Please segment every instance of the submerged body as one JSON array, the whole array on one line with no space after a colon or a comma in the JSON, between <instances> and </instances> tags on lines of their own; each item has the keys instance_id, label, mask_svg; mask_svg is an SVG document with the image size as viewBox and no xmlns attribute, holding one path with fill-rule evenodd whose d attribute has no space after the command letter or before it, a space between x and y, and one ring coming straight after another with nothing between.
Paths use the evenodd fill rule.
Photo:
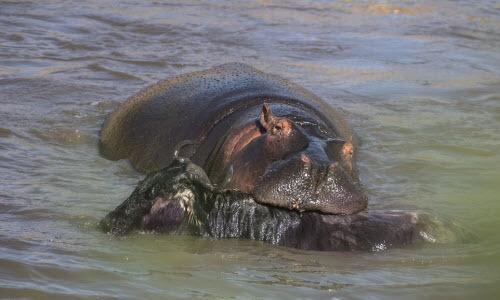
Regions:
<instances>
[{"instance_id":1,"label":"submerged body","mask_svg":"<svg viewBox=\"0 0 500 300\"><path fill-rule=\"evenodd\" d=\"M130 197L100 221L101 228L106 232L121 235L136 230L159 233L192 234L221 238L246 238L306 250L336 251L349 250L377 251L426 241L426 232L461 239L461 234L451 231L451 226L444 226L441 221L424 214L408 213L399 211L379 212L366 212L350 215L334 215L315 212L300 212L257 203L250 195L233 190L214 192L208 189L196 179L192 180L189 169L190 160L176 160L166 168L151 173L139 184Z\"/></svg>"},{"instance_id":2,"label":"submerged body","mask_svg":"<svg viewBox=\"0 0 500 300\"><path fill-rule=\"evenodd\" d=\"M206 172L210 183L219 188L236 190L252 195L257 202L300 211L312 210L332 214L354 214L364 210L367 205L367 197L359 181L355 167L355 143L351 129L337 112L328 104L310 92L277 76L266 74L248 65L232 63L202 71L173 77L146 88L129 99L107 118L100 135L100 146L103 156L110 159L128 158L137 170L147 172L157 170L170 164L174 156L175 147L184 140L193 140L197 145L188 145L181 150L180 156L191 157L192 162Z\"/></svg>"}]
</instances>

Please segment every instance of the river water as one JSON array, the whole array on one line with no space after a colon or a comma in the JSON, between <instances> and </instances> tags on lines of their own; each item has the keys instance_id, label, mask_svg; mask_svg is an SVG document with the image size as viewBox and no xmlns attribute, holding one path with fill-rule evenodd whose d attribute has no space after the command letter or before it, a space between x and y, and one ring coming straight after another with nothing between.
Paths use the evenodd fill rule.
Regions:
<instances>
[{"instance_id":1,"label":"river water","mask_svg":"<svg viewBox=\"0 0 500 300\"><path fill-rule=\"evenodd\" d=\"M498 1L291 1L286 4L269 1L243 2L180 2L168 4L158 1L30 1L0 2L0 298L56 299L61 298L242 298L360 298L494 298L500 291L500 6ZM120 238L104 234L96 227L99 220L129 195L142 176L125 161L111 162L100 157L97 148L99 129L106 115L141 88L167 77L234 61L248 63L264 71L282 76L308 89L338 108L355 130L362 143L358 153L361 178L370 193L370 209L397 209L425 212L445 219L469 233L469 238L457 243L439 235L428 238L436 242L377 252L307 252L246 240L136 234Z\"/></svg>"}]
</instances>

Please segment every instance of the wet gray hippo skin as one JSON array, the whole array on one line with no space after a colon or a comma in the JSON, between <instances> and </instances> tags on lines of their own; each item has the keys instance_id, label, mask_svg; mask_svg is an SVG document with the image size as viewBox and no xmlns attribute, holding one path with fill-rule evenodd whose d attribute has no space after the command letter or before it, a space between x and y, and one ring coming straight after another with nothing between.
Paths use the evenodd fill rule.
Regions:
<instances>
[{"instance_id":1,"label":"wet gray hippo skin","mask_svg":"<svg viewBox=\"0 0 500 300\"><path fill-rule=\"evenodd\" d=\"M266 74L248 65L231 63L206 70L173 77L146 88L130 98L107 118L100 133L100 149L103 156L112 160L129 158L134 167L142 172L150 172L166 166L172 162L176 145L185 140L197 141L197 145L188 145L181 149L181 156L188 157L208 175L208 181L219 189L237 190L252 196L257 202L299 211L317 211L330 214L354 214L364 210L367 205L367 197L359 181L355 166L355 139L350 128L339 114L328 104L310 92L277 76Z\"/></svg>"},{"instance_id":2,"label":"wet gray hippo skin","mask_svg":"<svg viewBox=\"0 0 500 300\"><path fill-rule=\"evenodd\" d=\"M150 173L136 188L128 198L100 221L101 228L106 232L121 235L137 230L159 233L184 234L192 234L220 238L246 238L306 250L340 251L349 250L378 251L427 241L429 236L448 236L450 241L461 240L461 233L449 231L451 227L428 215L402 212L366 212L350 215L335 215L312 212L300 212L257 203L251 196L236 190L213 192L191 175L189 160L175 160L172 164L161 170Z\"/></svg>"}]
</instances>

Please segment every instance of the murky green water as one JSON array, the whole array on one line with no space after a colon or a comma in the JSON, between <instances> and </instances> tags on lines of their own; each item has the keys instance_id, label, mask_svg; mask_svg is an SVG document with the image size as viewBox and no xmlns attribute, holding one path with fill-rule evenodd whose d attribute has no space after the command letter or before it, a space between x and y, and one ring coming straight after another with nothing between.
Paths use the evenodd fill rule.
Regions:
<instances>
[{"instance_id":1,"label":"murky green water","mask_svg":"<svg viewBox=\"0 0 500 300\"><path fill-rule=\"evenodd\" d=\"M0 297L45 299L64 298L323 298L495 298L500 292L500 23L500 4L495 1L425 1L293 1L286 5L275 2L181 2L173 4L158 2L79 1L77 5L58 1L0 2ZM98 131L105 116L138 89L170 76L233 61L248 63L264 71L277 74L306 87L340 109L362 140L359 162L361 176L371 195L370 209L400 209L425 212L449 219L475 236L465 243L435 243L372 253L331 253L299 251L246 240L216 240L198 237L135 235L121 238L105 235L96 228L98 220L128 196L141 177L125 161L111 162L100 157L97 150Z\"/></svg>"}]
</instances>

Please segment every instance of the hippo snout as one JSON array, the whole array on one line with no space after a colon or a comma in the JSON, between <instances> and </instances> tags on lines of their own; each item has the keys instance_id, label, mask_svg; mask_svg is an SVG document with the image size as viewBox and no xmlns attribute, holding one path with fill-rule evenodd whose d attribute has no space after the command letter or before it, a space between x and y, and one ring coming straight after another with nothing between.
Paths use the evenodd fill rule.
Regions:
<instances>
[{"instance_id":1,"label":"hippo snout","mask_svg":"<svg viewBox=\"0 0 500 300\"><path fill-rule=\"evenodd\" d=\"M308 210L315 210L330 214L354 214L366 209L368 202L367 195L359 181L349 169L340 160L327 164L315 162L304 154L300 154L285 161L280 161L269 166L265 173L257 183L253 191L253 195L257 202L301 211Z\"/></svg>"},{"instance_id":2,"label":"hippo snout","mask_svg":"<svg viewBox=\"0 0 500 300\"><path fill-rule=\"evenodd\" d=\"M368 198L366 192L357 179L352 177L345 168L336 161L326 168L326 174L324 178L317 181L316 190L313 196L314 200L307 204L309 209L318 210L325 212L337 214L353 214L366 209L368 202Z\"/></svg>"}]
</instances>

